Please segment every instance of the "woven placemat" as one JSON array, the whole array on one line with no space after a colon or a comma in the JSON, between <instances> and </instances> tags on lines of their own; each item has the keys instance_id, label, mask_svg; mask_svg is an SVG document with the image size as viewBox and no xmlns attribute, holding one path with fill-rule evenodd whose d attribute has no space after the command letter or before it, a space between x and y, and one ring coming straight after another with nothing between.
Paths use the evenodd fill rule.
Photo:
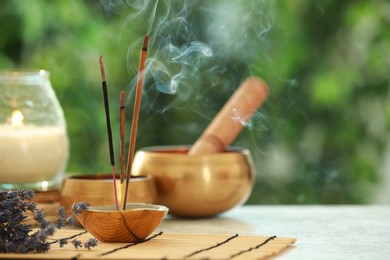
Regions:
<instances>
[{"instance_id":1,"label":"woven placemat","mask_svg":"<svg viewBox=\"0 0 390 260\"><path fill-rule=\"evenodd\" d=\"M103 243L99 242L97 247L88 250L84 248L75 249L70 242L61 249L57 243L53 243L49 252L41 254L36 253L23 255L17 254L0 254L0 258L29 259L136 259L262 259L279 254L282 251L296 242L296 238L273 236L242 236L238 234L173 234L161 232L151 235L146 241L139 243ZM65 229L57 231L55 235L50 241L54 242L60 238L70 238L70 240L77 238L83 242L92 237L89 233L80 229L76 230Z\"/></svg>"}]
</instances>

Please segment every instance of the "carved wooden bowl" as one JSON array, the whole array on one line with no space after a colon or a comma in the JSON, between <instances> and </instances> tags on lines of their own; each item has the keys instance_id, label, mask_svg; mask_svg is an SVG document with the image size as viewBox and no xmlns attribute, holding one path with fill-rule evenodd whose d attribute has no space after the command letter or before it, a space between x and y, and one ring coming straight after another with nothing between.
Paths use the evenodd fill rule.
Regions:
<instances>
[{"instance_id":1,"label":"carved wooden bowl","mask_svg":"<svg viewBox=\"0 0 390 260\"><path fill-rule=\"evenodd\" d=\"M136 243L145 240L160 224L168 212L168 208L164 206L140 203L126 203L126 210L121 210L117 211L115 205L90 207L77 216L77 218L84 228L101 242L122 243Z\"/></svg>"}]
</instances>

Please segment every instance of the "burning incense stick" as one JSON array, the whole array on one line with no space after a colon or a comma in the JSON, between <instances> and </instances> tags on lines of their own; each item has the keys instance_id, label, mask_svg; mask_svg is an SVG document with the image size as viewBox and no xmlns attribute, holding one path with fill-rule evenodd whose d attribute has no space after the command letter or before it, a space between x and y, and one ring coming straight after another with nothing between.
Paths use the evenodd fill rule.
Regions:
<instances>
[{"instance_id":1,"label":"burning incense stick","mask_svg":"<svg viewBox=\"0 0 390 260\"><path fill-rule=\"evenodd\" d=\"M136 90L134 107L130 137L128 156L127 166L126 173L126 184L124 200L123 209L126 209L126 205L128 189L128 185L131 175L131 169L134 156L135 146L137 133L138 121L140 109L142 95L142 91L144 79L145 71L145 65L147 54L148 42L148 38L147 34L144 38L143 46L141 51L139 67L138 74Z\"/></svg>"},{"instance_id":2,"label":"burning incense stick","mask_svg":"<svg viewBox=\"0 0 390 260\"><path fill-rule=\"evenodd\" d=\"M112 133L110 119L109 106L107 90L106 78L105 73L102 56L101 55L99 61L101 74L102 82L103 96L105 109L106 119L108 138L109 149L111 166L113 181L114 189L114 193L116 205L116 209L119 210L118 203L116 185L115 170L114 149L113 151Z\"/></svg>"},{"instance_id":3,"label":"burning incense stick","mask_svg":"<svg viewBox=\"0 0 390 260\"><path fill-rule=\"evenodd\" d=\"M126 177L125 172L125 92L121 90L120 97L120 174L121 192L122 190L121 197L121 205L125 204L124 199L124 182Z\"/></svg>"}]
</instances>

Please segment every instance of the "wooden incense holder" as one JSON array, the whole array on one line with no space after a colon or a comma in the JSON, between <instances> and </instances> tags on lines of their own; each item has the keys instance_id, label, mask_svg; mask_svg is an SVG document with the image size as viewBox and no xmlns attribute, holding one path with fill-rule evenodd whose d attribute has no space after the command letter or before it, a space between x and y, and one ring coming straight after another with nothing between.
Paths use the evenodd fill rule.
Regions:
<instances>
[{"instance_id":1,"label":"wooden incense holder","mask_svg":"<svg viewBox=\"0 0 390 260\"><path fill-rule=\"evenodd\" d=\"M146 239L164 219L168 211L167 207L158 205L139 203L128 203L126 206L127 210L116 210L115 205L109 206L103 206L91 207L81 213L77 218L84 228L101 242L120 243L137 243Z\"/></svg>"},{"instance_id":2,"label":"wooden incense holder","mask_svg":"<svg viewBox=\"0 0 390 260\"><path fill-rule=\"evenodd\" d=\"M190 155L202 155L223 152L228 145L232 143L255 111L264 102L268 95L268 85L261 79L254 77L249 77L243 82L213 120L200 137L191 148L188 153Z\"/></svg>"}]
</instances>

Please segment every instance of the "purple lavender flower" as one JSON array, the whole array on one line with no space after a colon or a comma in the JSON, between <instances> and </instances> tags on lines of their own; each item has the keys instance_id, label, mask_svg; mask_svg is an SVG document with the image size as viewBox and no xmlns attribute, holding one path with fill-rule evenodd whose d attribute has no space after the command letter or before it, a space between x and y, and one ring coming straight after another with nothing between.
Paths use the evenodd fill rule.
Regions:
<instances>
[{"instance_id":1,"label":"purple lavender flower","mask_svg":"<svg viewBox=\"0 0 390 260\"><path fill-rule=\"evenodd\" d=\"M59 217L58 218L56 221L56 225L58 229L60 229L66 225L66 216L65 211L63 206L60 206L62 207L58 208L57 213Z\"/></svg>"},{"instance_id":2,"label":"purple lavender flower","mask_svg":"<svg viewBox=\"0 0 390 260\"><path fill-rule=\"evenodd\" d=\"M29 252L29 249L26 245L22 244L20 245L19 245L16 251L16 253L20 253L24 254Z\"/></svg>"},{"instance_id":3,"label":"purple lavender flower","mask_svg":"<svg viewBox=\"0 0 390 260\"><path fill-rule=\"evenodd\" d=\"M50 248L50 246L48 242L43 242L41 241L36 243L34 248L36 252L43 253L47 252Z\"/></svg>"},{"instance_id":4,"label":"purple lavender flower","mask_svg":"<svg viewBox=\"0 0 390 260\"><path fill-rule=\"evenodd\" d=\"M55 226L53 224L49 224L45 229L45 231L49 237L50 236L53 235L55 232Z\"/></svg>"},{"instance_id":5,"label":"purple lavender flower","mask_svg":"<svg viewBox=\"0 0 390 260\"><path fill-rule=\"evenodd\" d=\"M57 214L58 214L60 218L66 218L66 214L65 211L64 206L62 206L57 209Z\"/></svg>"},{"instance_id":6,"label":"purple lavender flower","mask_svg":"<svg viewBox=\"0 0 390 260\"><path fill-rule=\"evenodd\" d=\"M69 216L66 220L66 224L70 226L73 226L75 222L74 218L71 216Z\"/></svg>"},{"instance_id":7,"label":"purple lavender flower","mask_svg":"<svg viewBox=\"0 0 390 260\"><path fill-rule=\"evenodd\" d=\"M91 247L93 247L97 246L98 240L95 238L90 238L85 242L84 246L86 249L91 250Z\"/></svg>"},{"instance_id":8,"label":"purple lavender flower","mask_svg":"<svg viewBox=\"0 0 390 260\"><path fill-rule=\"evenodd\" d=\"M59 216L54 225L45 219L46 216L44 210L37 209L36 205L32 200L35 195L33 191L21 189L17 191L0 189L0 253L10 253L47 252L50 248L51 243L47 242L48 237L53 235L57 227L59 229L67 225L72 225L74 221L72 217L67 217L64 208L60 207L57 212ZM39 229L32 233L32 225L28 224L24 222L27 217L25 214L26 211L30 211L39 225ZM77 204L73 209L75 213L80 213L88 207L88 203L83 202ZM89 250L97 244L97 239L89 239L83 246ZM81 241L75 239L71 243L77 248L82 247ZM58 241L61 248L68 243L68 239L63 238Z\"/></svg>"},{"instance_id":9,"label":"purple lavender flower","mask_svg":"<svg viewBox=\"0 0 390 260\"><path fill-rule=\"evenodd\" d=\"M67 239L65 238L63 238L59 240L59 245L61 248L65 245L67 244Z\"/></svg>"},{"instance_id":10,"label":"purple lavender flower","mask_svg":"<svg viewBox=\"0 0 390 260\"><path fill-rule=\"evenodd\" d=\"M40 227L40 228L44 228L48 226L49 223L45 220L46 215L44 211L40 209L39 209L35 211L34 219L37 221Z\"/></svg>"},{"instance_id":11,"label":"purple lavender flower","mask_svg":"<svg viewBox=\"0 0 390 260\"><path fill-rule=\"evenodd\" d=\"M36 204L35 203L31 201L28 205L28 210L32 212L33 214L36 210Z\"/></svg>"},{"instance_id":12,"label":"purple lavender flower","mask_svg":"<svg viewBox=\"0 0 390 260\"><path fill-rule=\"evenodd\" d=\"M72 209L75 215L77 216L87 209L89 206L90 205L86 202L81 202L77 203L74 203L72 207Z\"/></svg>"},{"instance_id":13,"label":"purple lavender flower","mask_svg":"<svg viewBox=\"0 0 390 260\"><path fill-rule=\"evenodd\" d=\"M77 250L79 247L82 247L81 241L77 239L73 239L75 240L72 240L72 243Z\"/></svg>"}]
</instances>

